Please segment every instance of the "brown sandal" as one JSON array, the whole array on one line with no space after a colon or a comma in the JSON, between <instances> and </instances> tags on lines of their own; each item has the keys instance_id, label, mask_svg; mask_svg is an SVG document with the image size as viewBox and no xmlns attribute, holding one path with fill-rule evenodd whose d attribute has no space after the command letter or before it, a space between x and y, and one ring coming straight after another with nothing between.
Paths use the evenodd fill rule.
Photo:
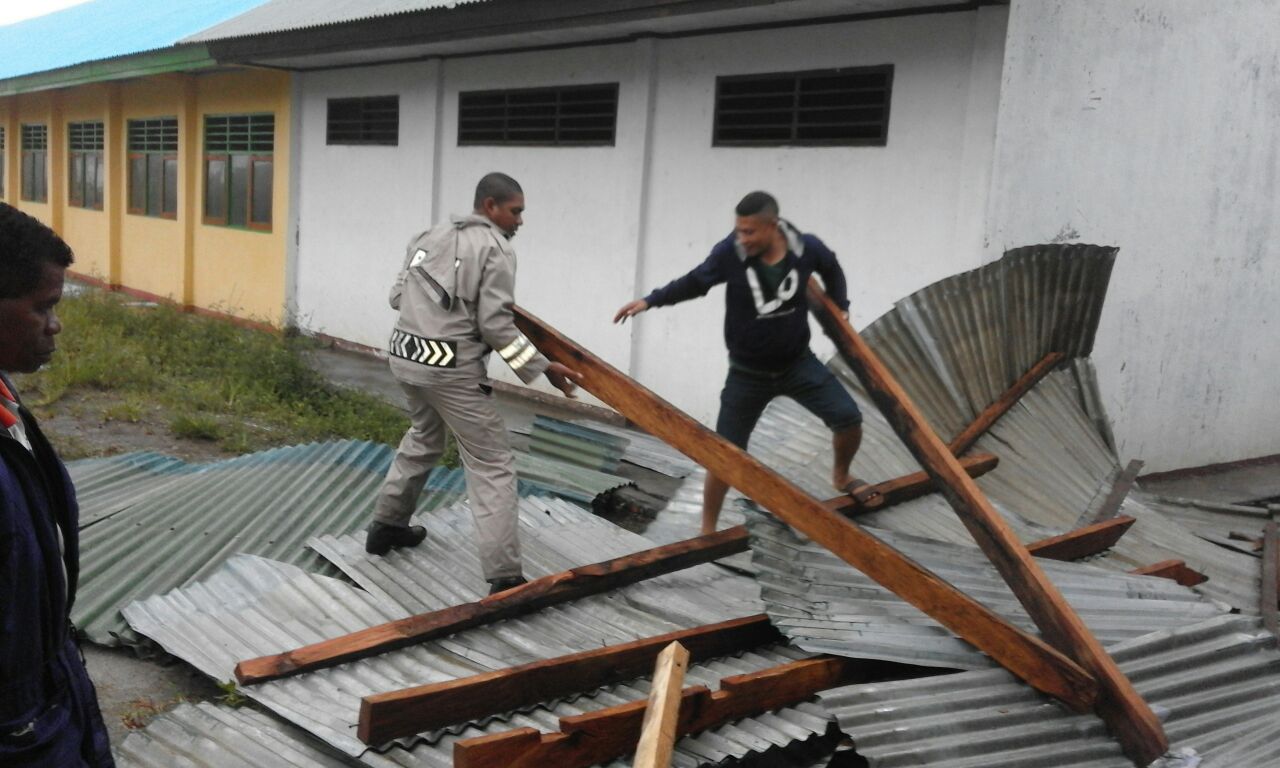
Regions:
<instances>
[{"instance_id":1,"label":"brown sandal","mask_svg":"<svg viewBox=\"0 0 1280 768\"><path fill-rule=\"evenodd\" d=\"M861 479L854 478L841 489L845 493L855 500L859 507L868 510L876 508L884 504L884 497L874 486Z\"/></svg>"}]
</instances>

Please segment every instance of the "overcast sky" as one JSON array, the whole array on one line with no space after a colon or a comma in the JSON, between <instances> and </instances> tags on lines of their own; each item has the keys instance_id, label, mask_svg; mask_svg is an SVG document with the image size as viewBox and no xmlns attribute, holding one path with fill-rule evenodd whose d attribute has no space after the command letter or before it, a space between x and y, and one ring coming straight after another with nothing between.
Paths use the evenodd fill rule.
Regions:
<instances>
[{"instance_id":1,"label":"overcast sky","mask_svg":"<svg viewBox=\"0 0 1280 768\"><path fill-rule=\"evenodd\" d=\"M18 2L14 0L0 0L0 26L53 12L67 7L80 4L87 0L22 0Z\"/></svg>"}]
</instances>

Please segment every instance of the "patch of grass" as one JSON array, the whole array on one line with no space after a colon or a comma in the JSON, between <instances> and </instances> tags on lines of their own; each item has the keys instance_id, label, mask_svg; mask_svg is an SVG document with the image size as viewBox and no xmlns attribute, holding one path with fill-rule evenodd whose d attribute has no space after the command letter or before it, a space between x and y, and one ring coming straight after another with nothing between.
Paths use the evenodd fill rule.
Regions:
<instances>
[{"instance_id":1,"label":"patch of grass","mask_svg":"<svg viewBox=\"0 0 1280 768\"><path fill-rule=\"evenodd\" d=\"M307 363L302 353L317 346L310 338L243 328L226 321L185 313L169 305L132 305L118 295L97 290L66 297L58 309L64 328L55 360L40 372L24 378L20 386L33 395L30 400L45 411L72 391L107 390L120 399L101 413L104 420L134 422L152 413L177 436L218 442L221 448L239 453L294 443L347 438L397 445L409 423L402 411L370 395L333 386ZM456 452L451 444L446 464L457 466Z\"/></svg>"},{"instance_id":2,"label":"patch of grass","mask_svg":"<svg viewBox=\"0 0 1280 768\"><path fill-rule=\"evenodd\" d=\"M212 417L198 414L193 415L181 414L170 420L170 430L175 437L198 440L217 441L223 436L223 430L217 420Z\"/></svg>"},{"instance_id":3,"label":"patch of grass","mask_svg":"<svg viewBox=\"0 0 1280 768\"><path fill-rule=\"evenodd\" d=\"M235 681L231 681L221 682L217 684L223 693L216 697L217 701L233 708L240 708L249 702L249 698L241 693Z\"/></svg>"}]
</instances>

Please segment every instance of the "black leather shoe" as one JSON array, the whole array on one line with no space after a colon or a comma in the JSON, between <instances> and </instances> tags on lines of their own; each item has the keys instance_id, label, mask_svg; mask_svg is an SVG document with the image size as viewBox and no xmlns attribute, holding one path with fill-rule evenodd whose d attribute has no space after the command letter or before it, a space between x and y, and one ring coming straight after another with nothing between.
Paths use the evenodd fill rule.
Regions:
<instances>
[{"instance_id":1,"label":"black leather shoe","mask_svg":"<svg viewBox=\"0 0 1280 768\"><path fill-rule=\"evenodd\" d=\"M380 556L387 554L392 548L405 547L416 547L426 538L426 529L422 526L413 526L407 527L389 525L374 521L367 529L366 552L372 554Z\"/></svg>"},{"instance_id":2,"label":"black leather shoe","mask_svg":"<svg viewBox=\"0 0 1280 768\"><path fill-rule=\"evenodd\" d=\"M529 582L522 576L517 576L490 581L491 586L489 594L492 595L509 590Z\"/></svg>"}]
</instances>

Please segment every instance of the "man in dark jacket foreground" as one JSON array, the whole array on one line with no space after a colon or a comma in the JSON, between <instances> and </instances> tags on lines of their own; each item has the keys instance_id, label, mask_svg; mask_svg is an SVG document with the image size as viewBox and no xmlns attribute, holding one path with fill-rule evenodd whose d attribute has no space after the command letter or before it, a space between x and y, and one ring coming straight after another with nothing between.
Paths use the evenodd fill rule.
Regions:
<instances>
[{"instance_id":1,"label":"man in dark jacket foreground","mask_svg":"<svg viewBox=\"0 0 1280 768\"><path fill-rule=\"evenodd\" d=\"M21 406L7 373L32 373L51 359L61 326L53 309L62 296L65 269L74 259L68 246L47 226L9 206L0 203L0 765L10 768L108 768L114 765L95 693L75 640L68 616L75 597L78 572L78 508L70 478L29 411Z\"/></svg>"}]
</instances>

